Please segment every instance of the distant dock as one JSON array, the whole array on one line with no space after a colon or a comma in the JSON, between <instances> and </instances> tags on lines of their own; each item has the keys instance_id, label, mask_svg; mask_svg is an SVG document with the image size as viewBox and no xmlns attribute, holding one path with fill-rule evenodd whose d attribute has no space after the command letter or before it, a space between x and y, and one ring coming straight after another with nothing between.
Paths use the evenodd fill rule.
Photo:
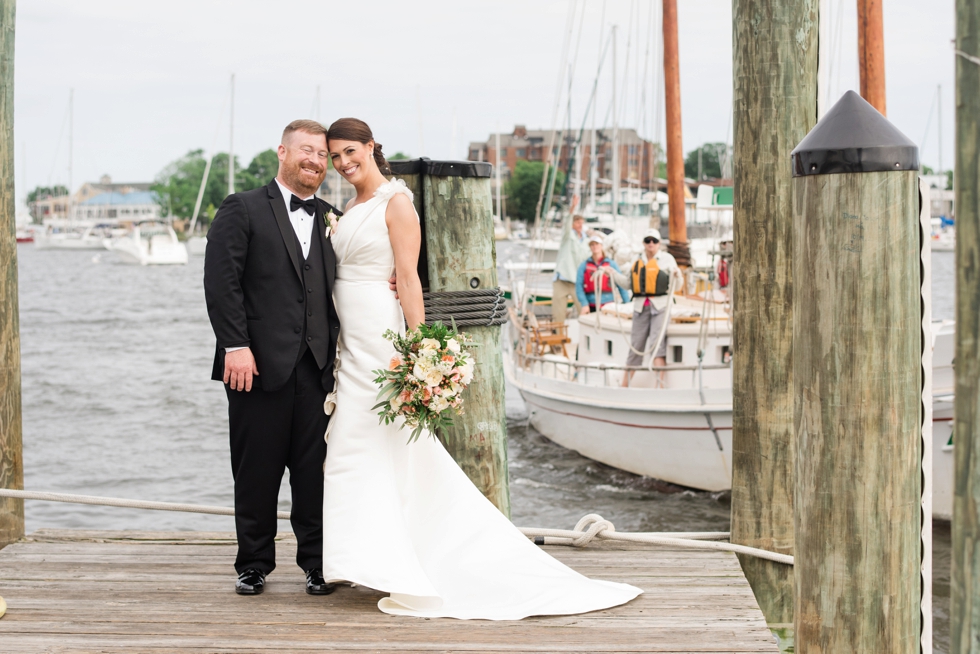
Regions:
<instances>
[{"instance_id":1,"label":"distant dock","mask_svg":"<svg viewBox=\"0 0 980 654\"><path fill-rule=\"evenodd\" d=\"M291 534L282 534L277 543L278 569L270 576L264 595L244 598L233 593L235 541L231 533L40 530L0 551L0 594L8 604L7 615L0 620L0 642L5 653L174 651L225 652L261 651L484 652L778 652L776 644L734 554L726 552L644 547L626 543L597 543L585 548L547 546L546 551L586 576L634 584L646 592L628 605L577 616L540 617L506 622L406 618L385 615L375 607L382 594L369 589L342 587L326 598L305 595L303 573L294 565L295 541Z\"/></svg>"}]
</instances>

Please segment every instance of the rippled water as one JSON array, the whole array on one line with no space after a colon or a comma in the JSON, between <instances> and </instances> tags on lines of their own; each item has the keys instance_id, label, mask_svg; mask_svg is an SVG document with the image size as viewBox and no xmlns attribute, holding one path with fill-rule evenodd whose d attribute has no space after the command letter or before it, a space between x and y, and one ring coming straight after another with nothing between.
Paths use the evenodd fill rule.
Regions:
<instances>
[{"instance_id":1,"label":"rippled water","mask_svg":"<svg viewBox=\"0 0 980 654\"><path fill-rule=\"evenodd\" d=\"M25 483L28 489L231 506L232 490L227 431L227 403L221 385L209 380L214 343L204 304L202 284L203 259L195 256L187 266L146 268L118 263L111 253L39 251L27 244L18 248L23 382ZM513 521L522 526L570 527L584 514L597 511L623 530L728 530L730 506L727 495L685 491L598 464L549 442L527 426L527 412L518 394L508 388L507 405ZM35 502L26 503L28 531L45 527L156 530L233 530L232 518ZM938 526L936 542L936 608L937 652L948 646L948 527ZM934 311L936 318L953 318L953 254L934 254ZM289 509L285 481L279 505Z\"/></svg>"}]
</instances>

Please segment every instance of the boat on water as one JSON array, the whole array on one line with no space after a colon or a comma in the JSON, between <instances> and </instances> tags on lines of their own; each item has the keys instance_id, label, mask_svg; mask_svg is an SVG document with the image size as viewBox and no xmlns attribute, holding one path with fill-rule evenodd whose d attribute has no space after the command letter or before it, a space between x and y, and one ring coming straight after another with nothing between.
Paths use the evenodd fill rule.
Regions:
<instances>
[{"instance_id":1,"label":"boat on water","mask_svg":"<svg viewBox=\"0 0 980 654\"><path fill-rule=\"evenodd\" d=\"M34 233L34 243L36 248L43 250L49 249L68 250L104 250L104 242L113 240L125 231L115 225L104 223L83 223L63 228L50 226L43 230Z\"/></svg>"},{"instance_id":2,"label":"boat on water","mask_svg":"<svg viewBox=\"0 0 980 654\"><path fill-rule=\"evenodd\" d=\"M930 243L932 251L955 251L956 237L956 231L953 221L944 217L931 218L931 224Z\"/></svg>"},{"instance_id":3,"label":"boat on water","mask_svg":"<svg viewBox=\"0 0 980 654\"><path fill-rule=\"evenodd\" d=\"M35 230L31 227L27 227L25 228L18 228L16 231L16 243L32 243L35 239Z\"/></svg>"},{"instance_id":4,"label":"boat on water","mask_svg":"<svg viewBox=\"0 0 980 654\"><path fill-rule=\"evenodd\" d=\"M185 243L188 254L192 256L204 256L207 244L207 236L192 236L187 239Z\"/></svg>"},{"instance_id":5,"label":"boat on water","mask_svg":"<svg viewBox=\"0 0 980 654\"><path fill-rule=\"evenodd\" d=\"M588 314L559 327L530 315L520 318L512 314L510 339L505 339L505 374L527 403L532 427L555 443L612 467L686 487L714 492L731 489L732 419L731 332L729 305L718 292L709 291L707 297L677 296L667 329L667 365L660 368L649 366L649 355L639 369L622 365L628 355L632 313L631 305L607 305L598 313ZM954 322L933 322L933 516L949 520L952 513L953 448L952 443ZM625 371L635 371L628 388L622 386Z\"/></svg>"},{"instance_id":6,"label":"boat on water","mask_svg":"<svg viewBox=\"0 0 980 654\"><path fill-rule=\"evenodd\" d=\"M137 222L126 236L106 241L102 247L118 254L121 260L127 263L143 265L182 265L188 263L188 251L179 240L175 232L168 223L157 220Z\"/></svg>"}]
</instances>

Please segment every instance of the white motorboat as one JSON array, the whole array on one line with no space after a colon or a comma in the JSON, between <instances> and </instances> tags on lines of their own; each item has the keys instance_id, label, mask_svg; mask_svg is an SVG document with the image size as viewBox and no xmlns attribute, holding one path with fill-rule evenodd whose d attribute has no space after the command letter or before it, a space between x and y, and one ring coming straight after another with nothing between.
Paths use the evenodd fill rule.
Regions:
<instances>
[{"instance_id":1,"label":"white motorboat","mask_svg":"<svg viewBox=\"0 0 980 654\"><path fill-rule=\"evenodd\" d=\"M122 230L118 230L115 226L106 224L83 224L71 227L61 228L49 227L34 234L34 243L36 248L41 249L80 250L104 250L104 241L114 239Z\"/></svg>"},{"instance_id":2,"label":"white motorboat","mask_svg":"<svg viewBox=\"0 0 980 654\"><path fill-rule=\"evenodd\" d=\"M678 298L668 329L667 366L661 370L637 370L628 388L621 387L629 345L632 307L607 305L600 314L580 316L577 329L570 328L565 349L551 345L542 351L549 325L522 325L512 316L512 338L506 340L505 372L509 382L518 388L528 407L531 424L544 436L587 457L613 467L695 489L721 491L731 488L732 416L732 388L730 360L731 329L725 304ZM933 323L933 515L948 520L952 509L953 322Z\"/></svg>"},{"instance_id":3,"label":"white motorboat","mask_svg":"<svg viewBox=\"0 0 980 654\"><path fill-rule=\"evenodd\" d=\"M146 265L165 265L186 264L188 260L188 251L179 241L172 227L163 221L154 220L135 223L130 233L120 238L105 242L104 247L119 254L121 260L127 263Z\"/></svg>"},{"instance_id":4,"label":"white motorboat","mask_svg":"<svg viewBox=\"0 0 980 654\"><path fill-rule=\"evenodd\" d=\"M187 239L185 243L188 254L192 256L204 256L207 244L207 236L192 236Z\"/></svg>"}]
</instances>

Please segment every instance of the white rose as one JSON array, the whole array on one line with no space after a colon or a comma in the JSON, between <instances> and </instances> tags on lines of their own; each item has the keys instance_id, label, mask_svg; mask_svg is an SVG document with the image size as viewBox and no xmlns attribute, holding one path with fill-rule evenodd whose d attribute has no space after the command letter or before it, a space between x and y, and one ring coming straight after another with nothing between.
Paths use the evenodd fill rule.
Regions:
<instances>
[{"instance_id":1,"label":"white rose","mask_svg":"<svg viewBox=\"0 0 980 654\"><path fill-rule=\"evenodd\" d=\"M440 349L441 344L439 340L428 338L421 340L420 345L422 349L430 349L436 351Z\"/></svg>"},{"instance_id":2,"label":"white rose","mask_svg":"<svg viewBox=\"0 0 980 654\"><path fill-rule=\"evenodd\" d=\"M396 395L390 402L390 408L393 412L397 413L403 404L400 395Z\"/></svg>"},{"instance_id":3,"label":"white rose","mask_svg":"<svg viewBox=\"0 0 980 654\"><path fill-rule=\"evenodd\" d=\"M449 400L443 396L435 396L430 403L429 409L436 413L440 413L448 408L449 408L450 404Z\"/></svg>"},{"instance_id":4,"label":"white rose","mask_svg":"<svg viewBox=\"0 0 980 654\"><path fill-rule=\"evenodd\" d=\"M434 387L439 385L443 379L443 375L441 371L437 368L431 368L426 374L424 380L425 384L430 387Z\"/></svg>"},{"instance_id":5,"label":"white rose","mask_svg":"<svg viewBox=\"0 0 980 654\"><path fill-rule=\"evenodd\" d=\"M472 381L474 373L474 366L472 361L466 361L463 365L458 368L460 378L460 382L464 385L468 385Z\"/></svg>"},{"instance_id":6,"label":"white rose","mask_svg":"<svg viewBox=\"0 0 980 654\"><path fill-rule=\"evenodd\" d=\"M430 368L425 360L421 359L418 359L415 364L413 368L413 375L419 380L424 382L429 374Z\"/></svg>"},{"instance_id":7,"label":"white rose","mask_svg":"<svg viewBox=\"0 0 980 654\"><path fill-rule=\"evenodd\" d=\"M460 344L454 339L449 339L447 342L447 349L456 354L459 354L461 350Z\"/></svg>"}]
</instances>

